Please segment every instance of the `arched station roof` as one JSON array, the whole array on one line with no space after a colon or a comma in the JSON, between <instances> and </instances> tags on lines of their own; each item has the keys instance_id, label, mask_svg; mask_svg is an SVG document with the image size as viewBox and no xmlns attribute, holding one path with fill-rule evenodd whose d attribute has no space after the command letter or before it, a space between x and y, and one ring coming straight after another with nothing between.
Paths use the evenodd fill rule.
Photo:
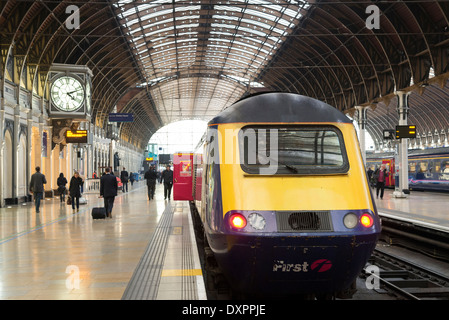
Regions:
<instances>
[{"instance_id":1,"label":"arched station roof","mask_svg":"<svg viewBox=\"0 0 449 320\"><path fill-rule=\"evenodd\" d=\"M143 147L157 129L171 122L182 119L208 119L246 94L261 91L295 92L321 100L345 112L353 113L355 105L370 106L368 129L374 139L380 139L384 124L396 123L394 90L410 91L411 121L424 125L423 132L448 130L449 91L446 83L449 76L449 2L427 0L397 1L201 0L147 0L13 1L1 1L0 9L1 80L12 82L46 98L45 86L48 70L53 63L87 65L93 72L93 101L92 122L106 128L108 114L116 107L118 112L132 112L136 121L119 126L122 139ZM70 18L66 10L70 4L79 7L80 24L78 29L67 29L66 21ZM370 29L366 21L375 21L375 11L366 10L373 4L379 9L379 28Z\"/></svg>"}]
</instances>

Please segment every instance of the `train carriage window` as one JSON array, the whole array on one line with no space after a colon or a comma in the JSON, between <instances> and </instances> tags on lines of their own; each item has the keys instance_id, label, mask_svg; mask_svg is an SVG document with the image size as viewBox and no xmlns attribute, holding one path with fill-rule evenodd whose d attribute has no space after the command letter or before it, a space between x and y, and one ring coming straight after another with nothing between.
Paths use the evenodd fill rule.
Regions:
<instances>
[{"instance_id":1,"label":"train carriage window","mask_svg":"<svg viewBox=\"0 0 449 320\"><path fill-rule=\"evenodd\" d=\"M427 170L428 163L426 162L420 162L420 172L425 173Z\"/></svg>"},{"instance_id":2,"label":"train carriage window","mask_svg":"<svg viewBox=\"0 0 449 320\"><path fill-rule=\"evenodd\" d=\"M414 162L409 162L409 172L414 173L415 173L416 169L416 163Z\"/></svg>"},{"instance_id":3,"label":"train carriage window","mask_svg":"<svg viewBox=\"0 0 449 320\"><path fill-rule=\"evenodd\" d=\"M449 180L449 161L447 160L441 162L441 168L442 172L440 180Z\"/></svg>"},{"instance_id":4,"label":"train carriage window","mask_svg":"<svg viewBox=\"0 0 449 320\"><path fill-rule=\"evenodd\" d=\"M441 165L440 167L440 162L438 161L434 161L434 173L440 173Z\"/></svg>"},{"instance_id":5,"label":"train carriage window","mask_svg":"<svg viewBox=\"0 0 449 320\"><path fill-rule=\"evenodd\" d=\"M346 173L349 169L349 164L342 134L338 128L329 126L248 126L243 128L239 133L239 138L241 166L244 171L248 173L256 174L260 173L260 169L272 166L276 167L274 174L333 174Z\"/></svg>"}]
</instances>

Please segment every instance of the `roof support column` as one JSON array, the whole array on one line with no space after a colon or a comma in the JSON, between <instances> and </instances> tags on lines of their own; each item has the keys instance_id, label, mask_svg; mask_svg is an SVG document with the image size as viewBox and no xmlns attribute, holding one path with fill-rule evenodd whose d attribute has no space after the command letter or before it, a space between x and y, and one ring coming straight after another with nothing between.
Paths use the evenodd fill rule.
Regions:
<instances>
[{"instance_id":1,"label":"roof support column","mask_svg":"<svg viewBox=\"0 0 449 320\"><path fill-rule=\"evenodd\" d=\"M398 160L397 164L399 167L397 171L399 175L399 185L395 187L395 192L394 190L393 196L397 198L404 198L408 197L409 192L408 169L408 138L402 138L399 143L398 148ZM408 100L408 96L411 92L398 91L394 94L398 96L397 111L399 115L399 125L407 125L408 116L409 110Z\"/></svg>"},{"instance_id":2,"label":"roof support column","mask_svg":"<svg viewBox=\"0 0 449 320\"><path fill-rule=\"evenodd\" d=\"M367 115L367 111L368 107L366 106L355 106L355 107L358 111L358 115L359 135L359 143L363 161L364 165L366 165L366 154L365 137L366 133Z\"/></svg>"}]
</instances>

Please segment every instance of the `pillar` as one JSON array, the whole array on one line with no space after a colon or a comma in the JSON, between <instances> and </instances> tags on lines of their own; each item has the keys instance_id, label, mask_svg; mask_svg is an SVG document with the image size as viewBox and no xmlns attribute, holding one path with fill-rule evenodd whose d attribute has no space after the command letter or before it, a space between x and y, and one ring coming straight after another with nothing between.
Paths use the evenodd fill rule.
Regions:
<instances>
[{"instance_id":1,"label":"pillar","mask_svg":"<svg viewBox=\"0 0 449 320\"><path fill-rule=\"evenodd\" d=\"M20 123L20 105L16 105L14 112L14 123L13 128L12 145L13 149L12 164L12 168L10 168L13 172L12 177L13 181L13 185L12 196L14 203L17 204L19 197L19 175L18 171L19 171L18 165L19 145Z\"/></svg>"},{"instance_id":2,"label":"pillar","mask_svg":"<svg viewBox=\"0 0 449 320\"><path fill-rule=\"evenodd\" d=\"M4 207L5 203L4 202L5 197L4 193L5 173L4 163L5 151L4 130L5 123L4 98L0 98L0 152L0 207Z\"/></svg>"},{"instance_id":3,"label":"pillar","mask_svg":"<svg viewBox=\"0 0 449 320\"><path fill-rule=\"evenodd\" d=\"M44 186L46 195L50 197L54 197L54 191L56 183L54 176L54 168L53 157L54 153L52 149L52 134L53 126L44 126L44 129L47 134L45 143L42 139L42 144L46 143L46 149L43 150L43 155L45 155L45 159L43 156L43 164L42 166L44 169L40 171L45 174L47 182Z\"/></svg>"},{"instance_id":4,"label":"pillar","mask_svg":"<svg viewBox=\"0 0 449 320\"><path fill-rule=\"evenodd\" d=\"M408 170L408 138L404 138L400 140L398 147L398 162L399 168L398 172L399 176L399 186L396 187L393 196L397 198L406 198L409 193ZM394 94L398 96L397 111L399 115L399 125L407 125L408 115L409 111L408 98L409 92L398 91Z\"/></svg>"},{"instance_id":5,"label":"pillar","mask_svg":"<svg viewBox=\"0 0 449 320\"><path fill-rule=\"evenodd\" d=\"M358 115L359 135L359 141L363 162L365 166L366 164L366 150L365 141L367 118L367 111L368 107L364 106L358 106L354 107L358 110Z\"/></svg>"},{"instance_id":6,"label":"pillar","mask_svg":"<svg viewBox=\"0 0 449 320\"><path fill-rule=\"evenodd\" d=\"M114 166L114 154L116 150L116 144L115 140L111 140L111 142L109 146L109 163L107 165L112 168L113 173L116 168Z\"/></svg>"}]
</instances>

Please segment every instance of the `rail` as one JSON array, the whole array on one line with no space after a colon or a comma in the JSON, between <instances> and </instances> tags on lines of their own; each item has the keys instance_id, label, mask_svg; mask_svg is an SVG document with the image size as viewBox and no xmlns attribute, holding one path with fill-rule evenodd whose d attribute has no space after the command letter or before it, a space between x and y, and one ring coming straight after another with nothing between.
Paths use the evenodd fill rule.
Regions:
<instances>
[{"instance_id":1,"label":"rail","mask_svg":"<svg viewBox=\"0 0 449 320\"><path fill-rule=\"evenodd\" d=\"M83 193L90 194L99 194L100 190L100 180L99 178L95 179L89 178L84 180L83 191ZM136 174L134 175L135 179L134 183L138 183L139 181L144 180L143 178L143 174ZM121 187L121 182L120 185Z\"/></svg>"},{"instance_id":2,"label":"rail","mask_svg":"<svg viewBox=\"0 0 449 320\"><path fill-rule=\"evenodd\" d=\"M100 192L100 179L86 179L84 180L83 193L90 194L95 194Z\"/></svg>"},{"instance_id":3,"label":"rail","mask_svg":"<svg viewBox=\"0 0 449 320\"><path fill-rule=\"evenodd\" d=\"M364 274L372 276L379 280L386 290L390 291L400 298L408 300L441 299L445 300L449 299L449 277L392 254L383 251L377 248L371 257L370 264L379 267L380 272L374 273L368 271L369 265L364 268Z\"/></svg>"},{"instance_id":4,"label":"rail","mask_svg":"<svg viewBox=\"0 0 449 320\"><path fill-rule=\"evenodd\" d=\"M420 221L387 215L383 213L379 213L382 220L382 232L381 239L392 245L402 246L407 248L411 248L432 257L449 262L449 229L436 225L425 225Z\"/></svg>"}]
</instances>

